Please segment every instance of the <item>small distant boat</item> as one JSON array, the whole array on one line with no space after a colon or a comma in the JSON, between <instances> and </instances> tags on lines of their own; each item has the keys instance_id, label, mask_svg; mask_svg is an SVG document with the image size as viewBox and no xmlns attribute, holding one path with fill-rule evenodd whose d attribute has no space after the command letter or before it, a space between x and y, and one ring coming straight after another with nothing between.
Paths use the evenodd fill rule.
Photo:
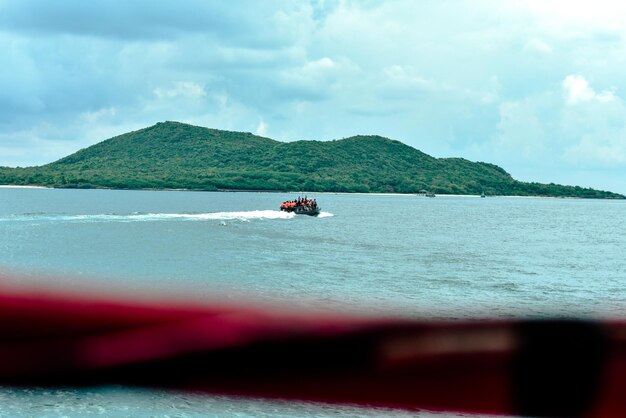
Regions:
<instances>
[{"instance_id":1,"label":"small distant boat","mask_svg":"<svg viewBox=\"0 0 626 418\"><path fill-rule=\"evenodd\" d=\"M481 193L480 197L483 198L485 198L486 197L484 193L485 192L481 192Z\"/></svg>"},{"instance_id":2,"label":"small distant boat","mask_svg":"<svg viewBox=\"0 0 626 418\"><path fill-rule=\"evenodd\" d=\"M296 200L283 202L280 207L280 211L291 212L299 215L303 215L316 216L320 214L321 208L317 204L316 199L311 199L298 197Z\"/></svg>"},{"instance_id":3,"label":"small distant boat","mask_svg":"<svg viewBox=\"0 0 626 418\"><path fill-rule=\"evenodd\" d=\"M431 197L435 197L435 195L433 192L426 190L421 190L416 194L419 196Z\"/></svg>"}]
</instances>

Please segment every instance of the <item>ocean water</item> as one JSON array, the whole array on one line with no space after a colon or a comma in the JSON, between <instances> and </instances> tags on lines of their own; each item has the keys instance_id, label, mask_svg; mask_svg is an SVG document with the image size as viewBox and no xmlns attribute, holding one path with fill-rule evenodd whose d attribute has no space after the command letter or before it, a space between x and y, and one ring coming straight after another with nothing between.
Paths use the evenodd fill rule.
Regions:
<instances>
[{"instance_id":1,"label":"ocean water","mask_svg":"<svg viewBox=\"0 0 626 418\"><path fill-rule=\"evenodd\" d=\"M158 292L199 298L246 299L304 309L319 306L372 314L435 318L546 316L626 317L626 201L568 199L437 197L315 194L323 210L320 217L295 216L277 210L279 203L295 195L275 193L215 193L211 192L20 189L0 188L0 268L5 272L18 273L21 281L101 286L135 293ZM90 390L0 389L0 416L400 416L430 416L426 414L300 403L245 400L123 388L109 387Z\"/></svg>"}]
</instances>

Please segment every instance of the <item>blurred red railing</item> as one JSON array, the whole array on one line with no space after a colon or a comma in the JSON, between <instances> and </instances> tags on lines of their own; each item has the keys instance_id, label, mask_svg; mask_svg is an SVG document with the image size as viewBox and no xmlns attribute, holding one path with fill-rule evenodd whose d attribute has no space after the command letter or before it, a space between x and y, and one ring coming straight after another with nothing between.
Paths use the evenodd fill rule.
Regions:
<instances>
[{"instance_id":1,"label":"blurred red railing","mask_svg":"<svg viewBox=\"0 0 626 418\"><path fill-rule=\"evenodd\" d=\"M369 318L340 314L298 313L241 306L188 304L177 301L122 301L83 294L71 296L0 288L0 385L94 385L114 383L242 395L434 410L509 415L562 417L626 417L626 322L617 321L596 321L568 319L495 321L483 320L454 322Z\"/></svg>"}]
</instances>

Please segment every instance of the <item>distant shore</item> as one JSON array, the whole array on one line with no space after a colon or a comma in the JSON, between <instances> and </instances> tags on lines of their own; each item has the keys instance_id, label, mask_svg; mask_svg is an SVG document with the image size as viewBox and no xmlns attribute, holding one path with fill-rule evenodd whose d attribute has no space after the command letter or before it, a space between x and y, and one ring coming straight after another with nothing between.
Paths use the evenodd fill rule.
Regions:
<instances>
[{"instance_id":1,"label":"distant shore","mask_svg":"<svg viewBox=\"0 0 626 418\"><path fill-rule=\"evenodd\" d=\"M382 196L395 196L418 197L427 197L425 196L421 196L415 193L382 193L340 192L293 192L292 191L283 193L296 194L323 195L359 195ZM485 198L526 198L533 199L537 198L556 199L593 199L595 198L587 198L572 196L537 196L527 195L529 196L521 195L486 195ZM461 195L463 194L445 194L435 194L435 197L449 197L472 198L481 198L481 195L475 194ZM622 199L599 198L594 199L606 200L620 200ZM274 192L278 194L282 192Z\"/></svg>"},{"instance_id":2,"label":"distant shore","mask_svg":"<svg viewBox=\"0 0 626 418\"><path fill-rule=\"evenodd\" d=\"M375 196L426 197L413 193L387 193L373 192L369 193L361 192L327 192L305 191L256 190L236 189L200 190L196 189L176 188L148 188L128 189L103 187L81 188L67 188L27 185L0 185L0 189L56 189L79 190L107 190L136 191L173 191L235 193L266 193L312 195L352 195ZM571 196L564 196L514 195L486 195L485 198L501 198L550 199L590 199L613 200L620 200L622 199L602 198L590 198ZM460 194L445 194L435 194L435 197L481 198L481 195L475 194L470 194L466 195Z\"/></svg>"},{"instance_id":3,"label":"distant shore","mask_svg":"<svg viewBox=\"0 0 626 418\"><path fill-rule=\"evenodd\" d=\"M0 185L0 188L19 188L38 189L48 189L51 187L41 186L21 185Z\"/></svg>"},{"instance_id":4,"label":"distant shore","mask_svg":"<svg viewBox=\"0 0 626 418\"><path fill-rule=\"evenodd\" d=\"M428 197L413 193L393 193L371 192L328 192L306 191L291 191L269 190L257 190L235 189L218 189L213 192L240 193L281 193L288 194L311 195L352 195L375 196L394 196L417 197ZM595 199L593 198L588 198L572 196L551 196L529 195L485 195L485 198L544 198L567 199ZM433 197L451 197L474 198L481 198L480 194L451 194L439 193ZM184 191L200 191L192 189L141 189L144 190L161 190ZM601 198L596 198L604 200L619 200L621 199Z\"/></svg>"}]
</instances>

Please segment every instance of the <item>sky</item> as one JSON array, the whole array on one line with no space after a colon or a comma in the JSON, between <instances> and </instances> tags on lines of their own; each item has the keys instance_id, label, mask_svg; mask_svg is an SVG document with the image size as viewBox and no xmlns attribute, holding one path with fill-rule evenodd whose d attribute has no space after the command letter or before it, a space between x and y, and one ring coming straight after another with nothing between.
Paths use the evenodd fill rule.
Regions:
<instances>
[{"instance_id":1,"label":"sky","mask_svg":"<svg viewBox=\"0 0 626 418\"><path fill-rule=\"evenodd\" d=\"M626 3L598 0L586 1L340 0L134 1L84 0L0 0L0 166L27 166L47 163L113 136L169 120L213 128L250 132L282 141L339 139L359 134L375 134L396 139L436 157L459 157L498 164L519 180L576 185L626 193Z\"/></svg>"}]
</instances>

